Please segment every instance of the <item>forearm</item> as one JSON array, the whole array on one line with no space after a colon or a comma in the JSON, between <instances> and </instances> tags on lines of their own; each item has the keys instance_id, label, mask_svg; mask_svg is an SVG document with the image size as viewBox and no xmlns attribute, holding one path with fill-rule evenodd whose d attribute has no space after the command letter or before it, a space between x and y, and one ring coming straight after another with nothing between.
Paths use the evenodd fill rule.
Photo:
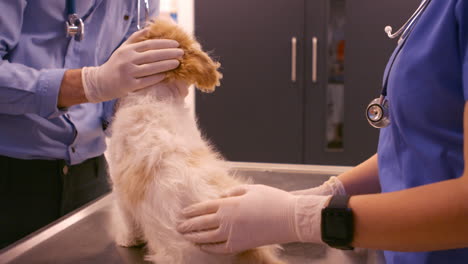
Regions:
<instances>
[{"instance_id":1,"label":"forearm","mask_svg":"<svg viewBox=\"0 0 468 264\"><path fill-rule=\"evenodd\" d=\"M468 247L468 205L466 201L468 194L468 183L465 176L459 179L451 180L391 193L356 196L351 197L349 204L353 211L355 222L355 233L353 246L357 247L389 250L396 251L430 251L464 247Z\"/></svg>"},{"instance_id":2,"label":"forearm","mask_svg":"<svg viewBox=\"0 0 468 264\"><path fill-rule=\"evenodd\" d=\"M348 195L366 194L373 193L378 193L381 191L379 179L378 174L378 168L377 153L367 160L350 170L345 172L337 177L343 184Z\"/></svg>"},{"instance_id":3,"label":"forearm","mask_svg":"<svg viewBox=\"0 0 468 264\"><path fill-rule=\"evenodd\" d=\"M81 74L81 69L74 69L70 70L67 70L64 75L60 88L58 99L58 107L61 108L68 107L70 106L87 102L87 100L84 91Z\"/></svg>"}]
</instances>

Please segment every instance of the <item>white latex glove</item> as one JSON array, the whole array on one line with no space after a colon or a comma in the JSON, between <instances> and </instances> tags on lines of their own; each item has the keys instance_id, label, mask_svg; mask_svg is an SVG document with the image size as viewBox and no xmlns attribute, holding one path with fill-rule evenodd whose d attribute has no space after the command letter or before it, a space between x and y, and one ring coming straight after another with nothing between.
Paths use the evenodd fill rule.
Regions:
<instances>
[{"instance_id":1,"label":"white latex glove","mask_svg":"<svg viewBox=\"0 0 468 264\"><path fill-rule=\"evenodd\" d=\"M342 183L337 177L333 176L331 177L330 177L328 181L317 187L312 188L303 190L294 191L290 192L295 195L342 195L342 196L346 195L346 191Z\"/></svg>"},{"instance_id":2,"label":"white latex glove","mask_svg":"<svg viewBox=\"0 0 468 264\"><path fill-rule=\"evenodd\" d=\"M184 53L182 49L178 49L179 43L173 40L153 39L136 42L136 40L142 37L146 32L144 29L131 35L112 55L107 62L100 66L96 67L84 67L82 70L82 78L85 95L89 102L100 102L122 97L131 92L157 84L165 78L164 72L177 68L180 63L177 59L182 57Z\"/></svg>"},{"instance_id":3,"label":"white latex glove","mask_svg":"<svg viewBox=\"0 0 468 264\"><path fill-rule=\"evenodd\" d=\"M237 253L259 246L278 243L287 243L296 241L322 243L320 227L321 221L321 210L331 196L297 196L285 191L263 185L243 185L230 190L225 198L204 202L190 206L184 209L182 214L187 219L178 226L177 230L183 234L186 239L200 245L202 250L212 253L224 254Z\"/></svg>"}]
</instances>

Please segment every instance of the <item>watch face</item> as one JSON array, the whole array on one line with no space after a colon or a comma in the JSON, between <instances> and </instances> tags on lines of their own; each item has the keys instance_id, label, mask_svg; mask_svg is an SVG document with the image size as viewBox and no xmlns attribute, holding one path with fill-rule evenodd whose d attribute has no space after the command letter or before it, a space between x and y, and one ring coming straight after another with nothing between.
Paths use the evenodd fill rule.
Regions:
<instances>
[{"instance_id":1,"label":"watch face","mask_svg":"<svg viewBox=\"0 0 468 264\"><path fill-rule=\"evenodd\" d=\"M325 230L324 230L328 238L333 239L346 239L347 235L347 217L345 213L341 212L339 212L336 210L331 209L332 211L326 213L325 222Z\"/></svg>"},{"instance_id":2,"label":"watch face","mask_svg":"<svg viewBox=\"0 0 468 264\"><path fill-rule=\"evenodd\" d=\"M322 212L322 237L323 241L330 245L348 245L352 242L353 232L353 224L352 213L349 209L343 208L325 208Z\"/></svg>"}]
</instances>

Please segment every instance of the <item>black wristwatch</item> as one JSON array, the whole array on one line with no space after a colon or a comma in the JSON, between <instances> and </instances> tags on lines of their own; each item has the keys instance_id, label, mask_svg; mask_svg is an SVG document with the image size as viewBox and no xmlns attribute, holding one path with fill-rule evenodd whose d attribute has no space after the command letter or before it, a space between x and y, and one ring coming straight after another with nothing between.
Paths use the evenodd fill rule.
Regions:
<instances>
[{"instance_id":1,"label":"black wristwatch","mask_svg":"<svg viewBox=\"0 0 468 264\"><path fill-rule=\"evenodd\" d=\"M332 196L328 206L322 209L321 220L321 228L322 240L327 244L332 247L344 250L352 250L353 248L351 244L353 240L354 229L352 209L348 208L348 203L350 196Z\"/></svg>"}]
</instances>

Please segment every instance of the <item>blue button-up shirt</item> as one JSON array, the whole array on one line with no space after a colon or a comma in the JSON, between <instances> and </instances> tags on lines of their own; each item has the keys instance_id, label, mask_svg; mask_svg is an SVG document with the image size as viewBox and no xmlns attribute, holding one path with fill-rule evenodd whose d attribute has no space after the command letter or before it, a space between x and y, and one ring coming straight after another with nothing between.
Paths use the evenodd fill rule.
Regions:
<instances>
[{"instance_id":1,"label":"blue button-up shirt","mask_svg":"<svg viewBox=\"0 0 468 264\"><path fill-rule=\"evenodd\" d=\"M137 30L137 0L76 0L76 12L83 19L85 26L85 37L81 42L65 36L65 22L67 17L66 0L38 0L32 1L18 0L16 1L0 1L0 88L0 155L23 159L64 159L70 164L77 164L89 158L101 155L105 149L105 124L109 122L112 115L113 102L94 104L87 103L73 106L67 109L58 109L57 104L59 89L66 69L70 69L100 65L106 61L114 50L130 35ZM150 16L154 16L158 13L159 0L150 1ZM145 12L141 9L142 20Z\"/></svg>"}]
</instances>

